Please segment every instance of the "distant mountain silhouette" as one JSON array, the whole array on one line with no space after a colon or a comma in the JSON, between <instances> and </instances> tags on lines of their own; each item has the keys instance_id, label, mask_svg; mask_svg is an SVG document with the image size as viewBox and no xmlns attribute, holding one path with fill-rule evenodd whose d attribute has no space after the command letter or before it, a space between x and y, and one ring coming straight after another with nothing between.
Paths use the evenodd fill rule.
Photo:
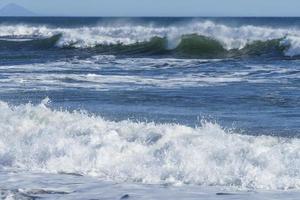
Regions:
<instances>
[{"instance_id":1,"label":"distant mountain silhouette","mask_svg":"<svg viewBox=\"0 0 300 200\"><path fill-rule=\"evenodd\" d=\"M11 4L8 4L2 8L0 10L0 16L35 16L36 14L19 5L13 3L9 3Z\"/></svg>"}]
</instances>

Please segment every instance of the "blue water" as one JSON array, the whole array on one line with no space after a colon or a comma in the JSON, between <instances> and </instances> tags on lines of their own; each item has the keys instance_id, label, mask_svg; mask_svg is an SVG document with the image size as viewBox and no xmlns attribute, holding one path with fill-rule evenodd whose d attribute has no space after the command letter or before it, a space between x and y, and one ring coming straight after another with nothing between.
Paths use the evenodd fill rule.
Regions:
<instances>
[{"instance_id":1,"label":"blue water","mask_svg":"<svg viewBox=\"0 0 300 200\"><path fill-rule=\"evenodd\" d=\"M78 182L94 185L91 176L104 181L121 182L126 189L126 183L136 184L131 188L142 187L142 183L152 184L183 185L184 192L198 190L193 187L214 186L214 189L201 189L213 193L221 187L231 191L242 190L248 198L252 198L245 191L252 190L276 191L291 190L297 192L300 187L300 158L299 154L300 118L300 18L0 18L0 117L0 166L2 177L9 177L12 170L21 170L19 175L23 181L31 181L35 189L42 189L34 185L35 173L53 174L54 183L61 172L85 176ZM1 180L0 188L11 191L2 195L24 198L19 189L28 186L12 183L7 189ZM147 43L156 36L165 41L153 46ZM178 49L187 35L187 47ZM81 193L94 198L87 188ZM190 196L181 193L182 199L195 198ZM62 199L64 194L54 194ZM48 198L52 199L50 190ZM118 197L107 197L112 200ZM51 38L58 35L57 40ZM165 45L162 50L160 44Z\"/></svg>"}]
</instances>

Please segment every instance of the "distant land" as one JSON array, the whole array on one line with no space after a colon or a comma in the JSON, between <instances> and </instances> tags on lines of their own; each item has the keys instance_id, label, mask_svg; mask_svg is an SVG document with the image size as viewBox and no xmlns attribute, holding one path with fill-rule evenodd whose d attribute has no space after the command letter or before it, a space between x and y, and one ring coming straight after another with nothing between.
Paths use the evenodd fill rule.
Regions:
<instances>
[{"instance_id":1,"label":"distant land","mask_svg":"<svg viewBox=\"0 0 300 200\"><path fill-rule=\"evenodd\" d=\"M6 5L0 9L0 16L36 16L36 14L25 8L21 6L14 3L11 3Z\"/></svg>"}]
</instances>

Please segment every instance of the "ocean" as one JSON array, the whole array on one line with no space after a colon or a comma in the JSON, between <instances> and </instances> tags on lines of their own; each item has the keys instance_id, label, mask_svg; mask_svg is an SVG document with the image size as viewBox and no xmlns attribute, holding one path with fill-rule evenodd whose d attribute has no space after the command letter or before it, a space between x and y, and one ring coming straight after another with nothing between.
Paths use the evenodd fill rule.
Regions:
<instances>
[{"instance_id":1,"label":"ocean","mask_svg":"<svg viewBox=\"0 0 300 200\"><path fill-rule=\"evenodd\" d=\"M0 199L105 199L109 200L122 199L185 199L299 199L300 195L300 18L133 18L45 17L0 17Z\"/></svg>"}]
</instances>

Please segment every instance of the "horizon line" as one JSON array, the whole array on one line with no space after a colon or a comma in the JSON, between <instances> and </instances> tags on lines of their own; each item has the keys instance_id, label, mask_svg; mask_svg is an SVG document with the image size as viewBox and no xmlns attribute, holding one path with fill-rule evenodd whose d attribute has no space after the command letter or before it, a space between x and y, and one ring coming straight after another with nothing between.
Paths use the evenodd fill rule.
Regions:
<instances>
[{"instance_id":1,"label":"horizon line","mask_svg":"<svg viewBox=\"0 0 300 200\"><path fill-rule=\"evenodd\" d=\"M227 15L221 16L208 15L206 16L195 16L191 15L191 16L186 15L182 16L176 16L172 15L168 16L151 15L143 16L128 16L106 15L102 16L98 15L90 15L92 16L84 15L28 15L24 16L12 15L5 15L1 16L0 14L0 18L7 17L13 17L18 18L22 17L26 18L31 17L61 17L61 18L65 17L68 18L66 17L72 18L70 17L79 18L77 17L84 18L129 18L300 18L300 16L256 16L252 15L244 16L225 16Z\"/></svg>"}]
</instances>

